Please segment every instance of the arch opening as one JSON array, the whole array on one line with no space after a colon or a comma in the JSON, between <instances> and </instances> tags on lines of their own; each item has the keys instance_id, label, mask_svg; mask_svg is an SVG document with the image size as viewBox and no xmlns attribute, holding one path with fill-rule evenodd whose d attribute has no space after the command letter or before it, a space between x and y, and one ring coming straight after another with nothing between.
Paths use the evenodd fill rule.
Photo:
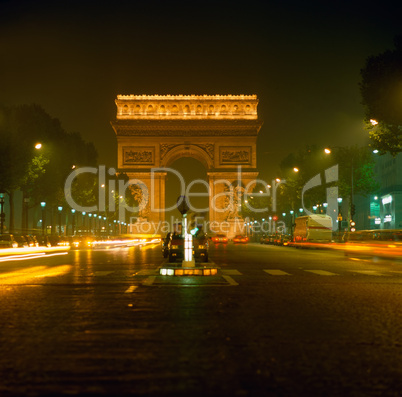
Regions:
<instances>
[{"instance_id":1,"label":"arch opening","mask_svg":"<svg viewBox=\"0 0 402 397\"><path fill-rule=\"evenodd\" d=\"M188 197L190 208L203 215L205 220L208 221L209 211L209 201L208 188L209 184L208 179L207 170L200 160L190 157L182 157L174 160L167 169L167 173L165 181L165 186L166 220L172 228L174 222L181 220L181 215L176 207L176 203L179 196L184 195Z\"/></svg>"}]
</instances>

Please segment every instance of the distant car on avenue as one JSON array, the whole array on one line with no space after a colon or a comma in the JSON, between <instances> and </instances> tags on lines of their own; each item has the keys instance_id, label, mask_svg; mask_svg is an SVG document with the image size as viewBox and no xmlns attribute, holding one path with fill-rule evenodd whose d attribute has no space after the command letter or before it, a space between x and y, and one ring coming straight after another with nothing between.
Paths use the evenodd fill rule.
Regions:
<instances>
[{"instance_id":1,"label":"distant car on avenue","mask_svg":"<svg viewBox=\"0 0 402 397\"><path fill-rule=\"evenodd\" d=\"M228 239L226 235L224 234L217 234L211 238L212 242L217 243L228 243Z\"/></svg>"},{"instance_id":2,"label":"distant car on avenue","mask_svg":"<svg viewBox=\"0 0 402 397\"><path fill-rule=\"evenodd\" d=\"M237 235L233 238L233 242L236 243L248 243L249 239L247 236L241 235Z\"/></svg>"}]
</instances>

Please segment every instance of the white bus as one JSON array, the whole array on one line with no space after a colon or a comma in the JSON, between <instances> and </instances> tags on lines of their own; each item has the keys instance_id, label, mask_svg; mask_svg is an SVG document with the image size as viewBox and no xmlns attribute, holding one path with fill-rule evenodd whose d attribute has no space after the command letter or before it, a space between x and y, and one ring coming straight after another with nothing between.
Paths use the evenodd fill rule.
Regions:
<instances>
[{"instance_id":1,"label":"white bus","mask_svg":"<svg viewBox=\"0 0 402 397\"><path fill-rule=\"evenodd\" d=\"M295 219L295 226L293 236L293 241L297 243L310 242L331 242L332 238L332 218L327 215L322 215L314 214L311 215L299 217Z\"/></svg>"}]
</instances>

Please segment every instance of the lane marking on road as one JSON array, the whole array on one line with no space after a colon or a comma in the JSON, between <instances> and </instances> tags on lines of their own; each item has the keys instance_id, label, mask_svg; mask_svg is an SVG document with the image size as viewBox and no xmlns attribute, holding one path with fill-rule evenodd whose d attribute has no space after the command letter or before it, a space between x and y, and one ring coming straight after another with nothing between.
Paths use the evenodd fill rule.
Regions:
<instances>
[{"instance_id":1,"label":"lane marking on road","mask_svg":"<svg viewBox=\"0 0 402 397\"><path fill-rule=\"evenodd\" d=\"M241 275L243 274L238 271L239 270L233 269L222 269L221 271L223 275L229 275L227 276L237 275Z\"/></svg>"},{"instance_id":2,"label":"lane marking on road","mask_svg":"<svg viewBox=\"0 0 402 397\"><path fill-rule=\"evenodd\" d=\"M222 275L222 276L231 286L235 286L239 285L233 278L227 275Z\"/></svg>"},{"instance_id":3,"label":"lane marking on road","mask_svg":"<svg viewBox=\"0 0 402 397\"><path fill-rule=\"evenodd\" d=\"M137 286L131 286L124 292L126 293L130 293L135 292L133 291L139 287Z\"/></svg>"},{"instance_id":4,"label":"lane marking on road","mask_svg":"<svg viewBox=\"0 0 402 397\"><path fill-rule=\"evenodd\" d=\"M355 270L351 270L351 272L357 273L365 275L380 276L389 276L389 275L382 273L378 271L370 270L359 270L361 271Z\"/></svg>"},{"instance_id":5,"label":"lane marking on road","mask_svg":"<svg viewBox=\"0 0 402 397\"><path fill-rule=\"evenodd\" d=\"M94 274L94 276L105 276L109 274L113 273L113 271L96 271L92 274Z\"/></svg>"},{"instance_id":6,"label":"lane marking on road","mask_svg":"<svg viewBox=\"0 0 402 397\"><path fill-rule=\"evenodd\" d=\"M275 269L264 269L264 272L268 273L269 275L278 276L283 276L292 275L288 273L281 270Z\"/></svg>"},{"instance_id":7,"label":"lane marking on road","mask_svg":"<svg viewBox=\"0 0 402 397\"><path fill-rule=\"evenodd\" d=\"M153 284L156 278L156 276L149 276L151 277L147 277L143 282L143 285L147 285L149 286Z\"/></svg>"},{"instance_id":8,"label":"lane marking on road","mask_svg":"<svg viewBox=\"0 0 402 397\"><path fill-rule=\"evenodd\" d=\"M145 270L141 270L133 274L135 276L148 276L157 274L158 269L143 269Z\"/></svg>"},{"instance_id":9,"label":"lane marking on road","mask_svg":"<svg viewBox=\"0 0 402 397\"><path fill-rule=\"evenodd\" d=\"M365 262L372 263L372 260L370 259L357 258L353 257L348 257L349 260L357 261L361 262Z\"/></svg>"},{"instance_id":10,"label":"lane marking on road","mask_svg":"<svg viewBox=\"0 0 402 397\"><path fill-rule=\"evenodd\" d=\"M335 276L340 274L337 274L323 270L305 270L305 271L313 273L318 275L327 276Z\"/></svg>"}]
</instances>

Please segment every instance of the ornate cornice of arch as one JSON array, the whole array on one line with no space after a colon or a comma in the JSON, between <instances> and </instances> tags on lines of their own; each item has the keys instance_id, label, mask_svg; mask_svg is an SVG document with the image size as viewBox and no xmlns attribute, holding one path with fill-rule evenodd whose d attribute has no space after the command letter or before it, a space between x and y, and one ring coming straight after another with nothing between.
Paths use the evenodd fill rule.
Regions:
<instances>
[{"instance_id":1,"label":"ornate cornice of arch","mask_svg":"<svg viewBox=\"0 0 402 397\"><path fill-rule=\"evenodd\" d=\"M257 136L260 129L263 123L261 120L236 120L238 121L228 120L213 121L209 120L188 120L184 121L166 120L115 120L110 123L118 136L174 136L193 136L195 132L199 136Z\"/></svg>"}]
</instances>

